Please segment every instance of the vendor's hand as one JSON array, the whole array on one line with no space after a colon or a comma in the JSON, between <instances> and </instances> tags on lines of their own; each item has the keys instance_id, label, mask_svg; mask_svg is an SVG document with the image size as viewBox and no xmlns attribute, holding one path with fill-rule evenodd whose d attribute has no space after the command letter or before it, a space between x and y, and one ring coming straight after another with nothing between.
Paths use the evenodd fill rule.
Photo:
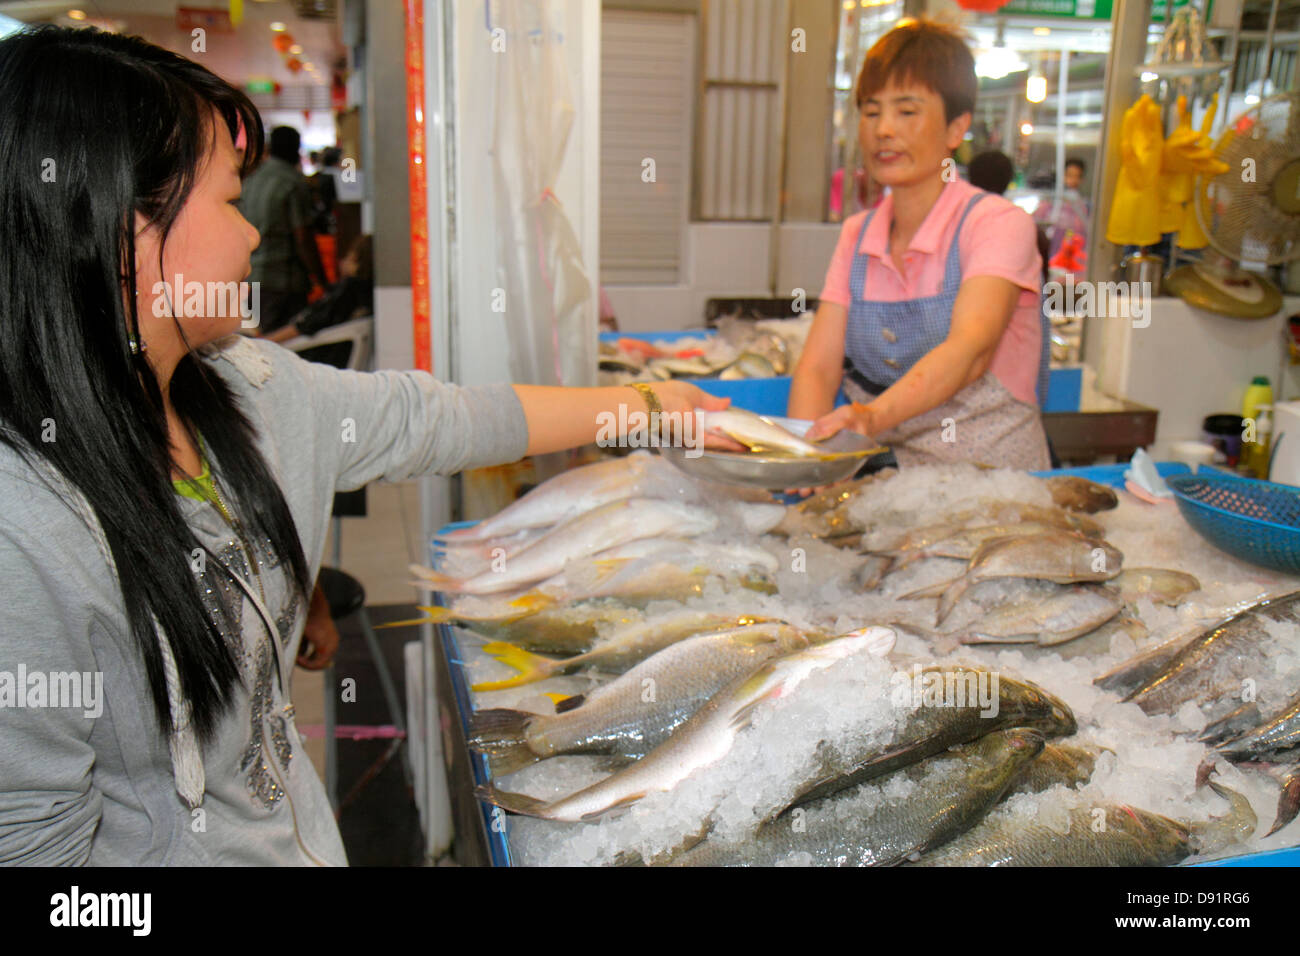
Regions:
<instances>
[{"instance_id":1,"label":"vendor's hand","mask_svg":"<svg viewBox=\"0 0 1300 956\"><path fill-rule=\"evenodd\" d=\"M322 670L330 665L339 645L340 635L330 614L329 605L318 582L312 594L297 658L298 665L309 670Z\"/></svg>"},{"instance_id":2,"label":"vendor's hand","mask_svg":"<svg viewBox=\"0 0 1300 956\"><path fill-rule=\"evenodd\" d=\"M804 435L805 439L812 442L824 440L845 429L870 437L875 428L870 406L854 402L840 407L815 420Z\"/></svg>"},{"instance_id":3,"label":"vendor's hand","mask_svg":"<svg viewBox=\"0 0 1300 956\"><path fill-rule=\"evenodd\" d=\"M730 398L714 396L696 386L684 381L669 381L650 385L659 400L665 414L680 413L683 417L693 414L696 408L706 411L721 411L730 406ZM727 451L745 451L744 446L724 436L706 432L704 436L704 447L713 449Z\"/></svg>"}]
</instances>

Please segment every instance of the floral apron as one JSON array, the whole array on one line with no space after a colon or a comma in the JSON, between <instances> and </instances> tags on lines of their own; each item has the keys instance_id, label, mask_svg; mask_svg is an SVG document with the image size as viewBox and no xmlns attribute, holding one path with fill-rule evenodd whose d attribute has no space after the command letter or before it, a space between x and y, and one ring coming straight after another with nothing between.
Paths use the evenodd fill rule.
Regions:
<instances>
[{"instance_id":1,"label":"floral apron","mask_svg":"<svg viewBox=\"0 0 1300 956\"><path fill-rule=\"evenodd\" d=\"M945 403L873 436L893 449L900 466L966 461L1027 470L1048 469L1050 461L1039 408L1016 398L988 371ZM948 252L941 290L937 295L894 302L874 302L863 298L869 256L859 250L875 210L866 215L856 243L850 281L851 298L845 340L845 352L850 364L842 385L852 401L867 403L893 384L921 358L948 337L953 307L961 284L959 240L968 213L986 194L973 197L964 210Z\"/></svg>"}]
</instances>

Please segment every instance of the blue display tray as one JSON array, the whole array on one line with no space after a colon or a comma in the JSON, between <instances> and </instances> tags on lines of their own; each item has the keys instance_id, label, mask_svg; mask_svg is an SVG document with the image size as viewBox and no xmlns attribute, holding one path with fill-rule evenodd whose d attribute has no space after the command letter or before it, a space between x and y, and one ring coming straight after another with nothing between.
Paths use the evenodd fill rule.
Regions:
<instances>
[{"instance_id":1,"label":"blue display tray","mask_svg":"<svg viewBox=\"0 0 1300 956\"><path fill-rule=\"evenodd\" d=\"M732 405L763 415L786 416L791 380L790 375L760 379L723 380L715 378L698 378L688 379L710 394L732 398ZM1045 413L1078 411L1080 402L1082 369L1075 367L1050 370L1047 396L1043 409ZM717 332L711 328L637 333L599 332L599 341L612 344L624 337L655 343L678 341L685 338L713 337ZM835 407L848 403L848 399L842 390L836 396Z\"/></svg>"},{"instance_id":2,"label":"blue display tray","mask_svg":"<svg viewBox=\"0 0 1300 956\"><path fill-rule=\"evenodd\" d=\"M455 628L445 624L435 624L435 629L447 666L462 734L468 726L471 712L469 683L464 672L464 662ZM514 862L508 840L511 823L509 815L502 813L496 817L494 807L482 800L478 801L484 840L493 866L513 866ZM1300 847L1242 855L1193 865L1201 867L1300 867ZM1077 475L1099 483L1122 487L1124 482L1123 473L1128 464L1068 468L1037 472L1039 476L1062 475ZM489 782L488 760L484 755L469 751L469 758L475 786ZM1189 466L1179 463L1157 463L1157 472L1163 476L1190 472ZM448 524L435 533L435 539L452 530L471 526L477 522L467 521ZM437 562L436 544L431 540L428 553L431 566ZM445 604L445 597L435 591L434 600L436 604ZM494 830L494 819L500 821Z\"/></svg>"}]
</instances>

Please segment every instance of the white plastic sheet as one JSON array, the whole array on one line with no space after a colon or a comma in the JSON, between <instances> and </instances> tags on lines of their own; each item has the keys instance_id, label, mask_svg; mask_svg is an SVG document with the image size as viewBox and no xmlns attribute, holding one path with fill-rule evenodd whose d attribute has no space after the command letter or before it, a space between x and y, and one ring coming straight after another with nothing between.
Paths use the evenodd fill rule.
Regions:
<instances>
[{"instance_id":1,"label":"white plastic sheet","mask_svg":"<svg viewBox=\"0 0 1300 956\"><path fill-rule=\"evenodd\" d=\"M554 192L574 125L576 108L565 58L565 18L571 6L562 0L513 0L488 4L488 25L492 35L498 66L494 77L492 164L497 193L495 209L500 285L504 292L511 381L538 384L594 385L596 324L594 291L583 262L583 249L570 218Z\"/></svg>"}]
</instances>

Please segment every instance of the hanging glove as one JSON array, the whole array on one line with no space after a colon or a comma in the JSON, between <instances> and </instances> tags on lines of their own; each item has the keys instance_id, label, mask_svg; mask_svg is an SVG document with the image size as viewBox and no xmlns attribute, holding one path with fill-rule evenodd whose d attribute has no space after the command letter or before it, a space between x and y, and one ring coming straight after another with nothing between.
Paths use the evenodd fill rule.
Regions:
<instances>
[{"instance_id":1,"label":"hanging glove","mask_svg":"<svg viewBox=\"0 0 1300 956\"><path fill-rule=\"evenodd\" d=\"M1162 165L1158 188L1160 196L1159 228L1162 234L1179 231L1185 220L1186 204L1192 197L1195 174L1192 170L1195 163L1202 159L1198 142L1200 135L1191 125L1186 95L1180 95L1177 100L1178 123L1164 144L1162 151Z\"/></svg>"},{"instance_id":2,"label":"hanging glove","mask_svg":"<svg viewBox=\"0 0 1300 956\"><path fill-rule=\"evenodd\" d=\"M1124 113L1121 129L1121 166L1106 230L1106 241L1119 245L1152 245L1160 240L1159 218L1160 198L1157 188L1162 158L1163 139L1159 108L1149 95L1144 95Z\"/></svg>"},{"instance_id":3,"label":"hanging glove","mask_svg":"<svg viewBox=\"0 0 1300 956\"><path fill-rule=\"evenodd\" d=\"M1207 192L1210 179L1227 171L1230 166L1217 160L1212 160L1210 164L1204 164L1204 168L1198 171L1201 177L1199 191L1193 186L1191 200L1185 204L1182 224L1176 239L1176 245L1180 248L1192 250L1203 248L1208 245L1208 238L1201 228L1196 214L1195 203L1200 202L1203 210L1208 210L1209 204ZM1211 142L1209 133L1217 112L1218 97L1216 93L1211 100L1201 125L1198 145L1204 147L1209 146ZM1233 134L1229 130L1228 137Z\"/></svg>"}]
</instances>

